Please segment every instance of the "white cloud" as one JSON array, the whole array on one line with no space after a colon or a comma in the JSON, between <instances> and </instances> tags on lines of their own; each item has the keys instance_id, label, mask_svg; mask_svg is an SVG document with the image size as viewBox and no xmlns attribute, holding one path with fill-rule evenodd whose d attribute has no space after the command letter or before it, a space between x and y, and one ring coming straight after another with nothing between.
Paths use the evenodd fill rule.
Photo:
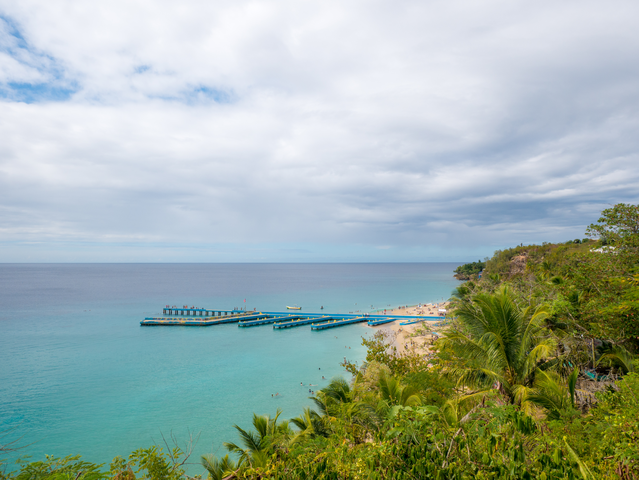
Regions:
<instances>
[{"instance_id":1,"label":"white cloud","mask_svg":"<svg viewBox=\"0 0 639 480\"><path fill-rule=\"evenodd\" d=\"M1 3L0 78L0 164L0 242L85 242L104 252L110 243L158 244L176 252L187 245L326 245L335 259L341 245L368 245L370 258L406 259L401 252L417 252L422 260L484 249L525 241L562 240L580 236L603 204L637 200L639 87L636 83L639 5L631 1L516 4L509 2L245 2L86 2L27 0ZM41 85L37 91L21 91L14 83ZM19 247L0 260L22 259Z\"/></svg>"}]
</instances>

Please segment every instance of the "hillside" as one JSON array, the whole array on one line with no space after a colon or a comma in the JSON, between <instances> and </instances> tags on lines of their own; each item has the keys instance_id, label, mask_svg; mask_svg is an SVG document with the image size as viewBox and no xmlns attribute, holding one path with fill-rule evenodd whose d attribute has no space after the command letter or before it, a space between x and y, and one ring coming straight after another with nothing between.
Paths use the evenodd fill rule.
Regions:
<instances>
[{"instance_id":1,"label":"hillside","mask_svg":"<svg viewBox=\"0 0 639 480\"><path fill-rule=\"evenodd\" d=\"M313 407L286 421L281 411L258 415L235 426L238 436L224 444L225 456L209 455L199 460L208 479L230 479L380 479L480 479L607 479L630 480L639 478L639 365L636 354L639 348L639 206L619 204L603 211L600 219L585 230L591 239L554 244L520 246L498 252L487 262L481 278L475 277L479 261L458 272L473 277L454 291L449 317L437 323L437 332L427 323L413 334L436 338L427 353L407 347L399 351L392 336L381 331L363 342L368 352L364 365L344 363L353 379L336 378L309 398ZM6 473L0 467L0 480L47 479L175 480L190 478L182 467L189 459L189 448L181 450L167 443L115 458L108 470L73 457L35 462L25 461L18 472Z\"/></svg>"}]
</instances>

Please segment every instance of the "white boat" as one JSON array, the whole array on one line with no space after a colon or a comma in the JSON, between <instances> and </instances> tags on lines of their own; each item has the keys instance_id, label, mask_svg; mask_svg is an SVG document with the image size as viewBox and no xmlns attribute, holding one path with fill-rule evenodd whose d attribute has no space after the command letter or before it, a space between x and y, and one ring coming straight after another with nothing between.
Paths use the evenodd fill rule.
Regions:
<instances>
[{"instance_id":1,"label":"white boat","mask_svg":"<svg viewBox=\"0 0 639 480\"><path fill-rule=\"evenodd\" d=\"M289 310L301 310L302 308L296 305L294 306L287 306L286 308Z\"/></svg>"}]
</instances>

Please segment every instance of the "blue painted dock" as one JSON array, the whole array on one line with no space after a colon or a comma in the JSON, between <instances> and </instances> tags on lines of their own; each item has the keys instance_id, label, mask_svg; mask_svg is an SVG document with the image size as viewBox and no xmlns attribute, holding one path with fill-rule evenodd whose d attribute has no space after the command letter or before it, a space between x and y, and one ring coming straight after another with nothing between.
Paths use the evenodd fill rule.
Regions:
<instances>
[{"instance_id":1,"label":"blue painted dock","mask_svg":"<svg viewBox=\"0 0 639 480\"><path fill-rule=\"evenodd\" d=\"M238 327L249 327L263 325L271 324L279 322L284 322L292 319L301 318L297 315L272 317L266 314L261 314L263 315L260 319L245 321L243 320L238 323Z\"/></svg>"},{"instance_id":2,"label":"blue painted dock","mask_svg":"<svg viewBox=\"0 0 639 480\"><path fill-rule=\"evenodd\" d=\"M320 330L342 326L355 323L359 323L367 321L368 317L361 316L361 317L341 319L337 319L321 323L311 325L311 330Z\"/></svg>"},{"instance_id":3,"label":"blue painted dock","mask_svg":"<svg viewBox=\"0 0 639 480\"><path fill-rule=\"evenodd\" d=\"M422 317L422 318L415 320L406 321L404 322L400 322L400 325L409 325L427 321L430 322L436 321L440 321L444 320L444 317Z\"/></svg>"},{"instance_id":4,"label":"blue painted dock","mask_svg":"<svg viewBox=\"0 0 639 480\"><path fill-rule=\"evenodd\" d=\"M148 317L139 323L143 326L207 326L231 323L236 323L242 320L248 320L257 318L257 316L251 312L251 314L229 315L225 317L205 317L201 318L185 317Z\"/></svg>"},{"instance_id":5,"label":"blue painted dock","mask_svg":"<svg viewBox=\"0 0 639 480\"><path fill-rule=\"evenodd\" d=\"M300 317L300 319L286 322L277 323L273 325L273 329L278 329L295 327L324 321L333 320L335 317L328 317L316 317L308 318L304 317L304 318Z\"/></svg>"},{"instance_id":6,"label":"blue painted dock","mask_svg":"<svg viewBox=\"0 0 639 480\"><path fill-rule=\"evenodd\" d=\"M369 326L383 325L397 320L401 321L400 325L409 325L426 321L431 322L437 320L441 321L446 319L440 316L408 316L402 315L364 314L335 314L319 313L263 312L236 310L223 310L202 308L174 307L165 307L162 312L169 316L153 317L148 317L139 323L144 326L208 326L232 323L237 323L241 327L247 327L272 324L274 329L290 328L310 324L313 330L319 330L357 323L368 322Z\"/></svg>"},{"instance_id":7,"label":"blue painted dock","mask_svg":"<svg viewBox=\"0 0 639 480\"><path fill-rule=\"evenodd\" d=\"M369 325L367 326L376 326L393 322L397 320L397 318L388 317L390 318L375 319L369 320L367 324Z\"/></svg>"}]
</instances>

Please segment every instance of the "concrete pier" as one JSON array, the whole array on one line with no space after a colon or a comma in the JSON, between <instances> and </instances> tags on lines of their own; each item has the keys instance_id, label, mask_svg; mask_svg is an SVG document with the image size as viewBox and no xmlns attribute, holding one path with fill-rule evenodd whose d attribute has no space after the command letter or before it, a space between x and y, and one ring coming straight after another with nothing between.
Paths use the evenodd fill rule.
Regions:
<instances>
[{"instance_id":1,"label":"concrete pier","mask_svg":"<svg viewBox=\"0 0 639 480\"><path fill-rule=\"evenodd\" d=\"M167 307L163 308L163 317L148 317L139 323L143 326L211 326L237 322L239 327L248 327L272 324L274 329L279 329L310 325L312 330L320 330L357 323L367 322L369 326L377 326L399 320L401 325L406 325L426 321L432 322L437 320L442 321L445 317L421 316L408 316L369 314L338 314L316 313L262 312L238 310L234 309L230 310L187 307Z\"/></svg>"},{"instance_id":2,"label":"concrete pier","mask_svg":"<svg viewBox=\"0 0 639 480\"><path fill-rule=\"evenodd\" d=\"M359 317L347 319L337 319L311 325L311 330L320 330L339 327L340 326L356 323L366 322L368 319L368 317L362 317Z\"/></svg>"}]
</instances>

